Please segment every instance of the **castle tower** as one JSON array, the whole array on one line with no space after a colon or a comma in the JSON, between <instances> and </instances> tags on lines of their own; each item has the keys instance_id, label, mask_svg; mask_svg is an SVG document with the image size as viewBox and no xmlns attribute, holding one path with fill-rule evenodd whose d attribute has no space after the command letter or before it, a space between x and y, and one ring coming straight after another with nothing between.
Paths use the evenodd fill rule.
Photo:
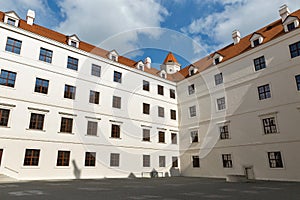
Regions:
<instances>
[{"instance_id":1,"label":"castle tower","mask_svg":"<svg viewBox=\"0 0 300 200\"><path fill-rule=\"evenodd\" d=\"M180 70L181 65L178 63L175 57L172 53L173 52L169 52L162 65L161 66L161 70L163 70L168 74L173 74Z\"/></svg>"}]
</instances>

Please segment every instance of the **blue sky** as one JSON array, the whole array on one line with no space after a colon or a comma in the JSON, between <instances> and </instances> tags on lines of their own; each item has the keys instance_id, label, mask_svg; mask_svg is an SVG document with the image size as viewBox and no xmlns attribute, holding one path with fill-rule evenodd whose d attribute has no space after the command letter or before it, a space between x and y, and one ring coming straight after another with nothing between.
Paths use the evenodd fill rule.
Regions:
<instances>
[{"instance_id":1,"label":"blue sky","mask_svg":"<svg viewBox=\"0 0 300 200\"><path fill-rule=\"evenodd\" d=\"M279 19L278 9L282 4L287 4L292 12L300 8L299 0L267 0L263 1L259 0L8 0L0 0L0 10L4 11L15 10L21 18L25 19L28 8L36 11L36 23L66 34L77 34L81 40L88 42L100 47L110 50L115 49L121 54L136 60L144 60L148 55L152 60L153 66L159 68L169 50L173 52L183 67L198 60L206 55L232 43L231 34L233 30L238 29L241 33L242 37L247 35L275 20Z\"/></svg>"}]
</instances>

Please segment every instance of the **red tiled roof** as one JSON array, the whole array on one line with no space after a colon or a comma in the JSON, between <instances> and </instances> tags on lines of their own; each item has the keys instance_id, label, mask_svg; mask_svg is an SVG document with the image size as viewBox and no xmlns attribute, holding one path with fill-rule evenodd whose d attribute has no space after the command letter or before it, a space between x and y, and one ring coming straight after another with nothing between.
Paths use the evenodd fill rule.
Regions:
<instances>
[{"instance_id":1,"label":"red tiled roof","mask_svg":"<svg viewBox=\"0 0 300 200\"><path fill-rule=\"evenodd\" d=\"M215 52L223 56L222 63L232 58L248 51L252 49L251 46L250 39L253 34L253 32L240 40L238 44L234 45L233 43ZM62 43L67 44L68 36L35 24L29 26L25 20L20 20L19 27L23 29L42 36L56 41ZM263 44L268 42L272 40L285 34L282 24L282 20L280 19L254 32L261 35L264 37ZM92 45L85 42L81 41L79 45L79 49L102 57L107 58L109 51L103 49ZM213 66L213 60L212 58L213 54L207 56L192 64L194 66L198 69L198 73L212 66ZM186 78L190 75L188 71L190 65L173 74L168 74L167 77L168 80L177 82ZM128 58L119 55L118 62L130 67L135 68L136 62ZM164 61L164 64L169 61L173 62L178 63L174 55L170 51L169 53ZM145 72L158 76L158 70L153 68L149 69L145 67ZM300 20L300 10L299 10L289 15L296 17ZM0 18L3 22L4 18L4 13L0 11Z\"/></svg>"},{"instance_id":2,"label":"red tiled roof","mask_svg":"<svg viewBox=\"0 0 300 200\"><path fill-rule=\"evenodd\" d=\"M165 59L163 63L165 64L169 62L171 62L178 63L175 57L172 53L173 52L169 52Z\"/></svg>"}]
</instances>

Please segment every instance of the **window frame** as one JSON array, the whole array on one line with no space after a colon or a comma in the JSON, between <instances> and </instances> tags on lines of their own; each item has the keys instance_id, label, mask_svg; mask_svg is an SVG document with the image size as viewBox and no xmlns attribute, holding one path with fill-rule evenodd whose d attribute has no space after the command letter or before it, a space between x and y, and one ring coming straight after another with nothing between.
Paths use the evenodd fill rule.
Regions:
<instances>
[{"instance_id":1,"label":"window frame","mask_svg":"<svg viewBox=\"0 0 300 200\"><path fill-rule=\"evenodd\" d=\"M100 92L92 90L90 90L89 99L89 103L99 105L100 97Z\"/></svg>"},{"instance_id":2,"label":"window frame","mask_svg":"<svg viewBox=\"0 0 300 200\"><path fill-rule=\"evenodd\" d=\"M217 105L217 111L222 111L227 109L226 100L226 98L225 97L221 97L216 99Z\"/></svg>"},{"instance_id":3,"label":"window frame","mask_svg":"<svg viewBox=\"0 0 300 200\"><path fill-rule=\"evenodd\" d=\"M191 144L192 143L199 143L200 139L199 141L199 131L197 130L194 130L190 131Z\"/></svg>"},{"instance_id":4,"label":"window frame","mask_svg":"<svg viewBox=\"0 0 300 200\"><path fill-rule=\"evenodd\" d=\"M16 82L17 73L15 72L10 71L3 69L1 69L0 80L0 85L3 86L13 88L15 88ZM5 75L8 75L4 77L3 73L5 73Z\"/></svg>"},{"instance_id":5,"label":"window frame","mask_svg":"<svg viewBox=\"0 0 300 200\"><path fill-rule=\"evenodd\" d=\"M97 136L98 134L98 123L99 122L95 121L88 120L87 123L87 133L86 131L87 136Z\"/></svg>"},{"instance_id":6,"label":"window frame","mask_svg":"<svg viewBox=\"0 0 300 200\"><path fill-rule=\"evenodd\" d=\"M233 165L232 154L222 154L222 158L223 168L233 168Z\"/></svg>"},{"instance_id":7,"label":"window frame","mask_svg":"<svg viewBox=\"0 0 300 200\"><path fill-rule=\"evenodd\" d=\"M73 123L74 119L73 118L65 117L61 117L60 129L60 133L64 133L73 134Z\"/></svg>"},{"instance_id":8,"label":"window frame","mask_svg":"<svg viewBox=\"0 0 300 200\"><path fill-rule=\"evenodd\" d=\"M111 134L110 138L119 139L121 139L121 125L119 124L111 124Z\"/></svg>"},{"instance_id":9,"label":"window frame","mask_svg":"<svg viewBox=\"0 0 300 200\"><path fill-rule=\"evenodd\" d=\"M300 91L300 74L299 74L295 76L296 85L297 87L297 91Z\"/></svg>"},{"instance_id":10,"label":"window frame","mask_svg":"<svg viewBox=\"0 0 300 200\"><path fill-rule=\"evenodd\" d=\"M110 167L120 167L120 154L118 153L111 153L110 156Z\"/></svg>"},{"instance_id":11,"label":"window frame","mask_svg":"<svg viewBox=\"0 0 300 200\"><path fill-rule=\"evenodd\" d=\"M25 149L25 153L23 162L23 166L39 166L40 153L40 149Z\"/></svg>"},{"instance_id":12,"label":"window frame","mask_svg":"<svg viewBox=\"0 0 300 200\"><path fill-rule=\"evenodd\" d=\"M194 106L190 106L189 109L189 118L193 118L197 116L197 109L196 105L192 105Z\"/></svg>"},{"instance_id":13,"label":"window frame","mask_svg":"<svg viewBox=\"0 0 300 200\"><path fill-rule=\"evenodd\" d=\"M85 159L84 166L87 167L95 167L96 165L96 152L85 152Z\"/></svg>"},{"instance_id":14,"label":"window frame","mask_svg":"<svg viewBox=\"0 0 300 200\"><path fill-rule=\"evenodd\" d=\"M5 51L20 55L21 54L22 42L23 41L19 40L9 37L7 37L6 45L5 47Z\"/></svg>"},{"instance_id":15,"label":"window frame","mask_svg":"<svg viewBox=\"0 0 300 200\"><path fill-rule=\"evenodd\" d=\"M277 120L277 119L276 115L267 115L269 116L265 116L261 118L262 122L263 130L264 135L275 134L279 133L278 125Z\"/></svg>"},{"instance_id":16,"label":"window frame","mask_svg":"<svg viewBox=\"0 0 300 200\"><path fill-rule=\"evenodd\" d=\"M170 119L173 120L177 120L177 114L176 110L170 109Z\"/></svg>"},{"instance_id":17,"label":"window frame","mask_svg":"<svg viewBox=\"0 0 300 200\"><path fill-rule=\"evenodd\" d=\"M62 150L58 150L57 157L56 167L69 167L70 165L70 163L71 151Z\"/></svg>"},{"instance_id":18,"label":"window frame","mask_svg":"<svg viewBox=\"0 0 300 200\"><path fill-rule=\"evenodd\" d=\"M158 134L158 143L165 143L165 132L163 131L159 131Z\"/></svg>"},{"instance_id":19,"label":"window frame","mask_svg":"<svg viewBox=\"0 0 300 200\"><path fill-rule=\"evenodd\" d=\"M143 90L146 91L150 91L150 82L145 80L143 80Z\"/></svg>"},{"instance_id":20,"label":"window frame","mask_svg":"<svg viewBox=\"0 0 300 200\"><path fill-rule=\"evenodd\" d=\"M300 56L300 41L299 41L297 42L296 42L292 44L289 45L290 55L292 59L296 57Z\"/></svg>"},{"instance_id":21,"label":"window frame","mask_svg":"<svg viewBox=\"0 0 300 200\"><path fill-rule=\"evenodd\" d=\"M164 118L165 116L165 111L164 107L158 106L158 117Z\"/></svg>"},{"instance_id":22,"label":"window frame","mask_svg":"<svg viewBox=\"0 0 300 200\"><path fill-rule=\"evenodd\" d=\"M142 141L147 142L151 142L151 135L150 137L151 133L150 129L142 129Z\"/></svg>"},{"instance_id":23,"label":"window frame","mask_svg":"<svg viewBox=\"0 0 300 200\"><path fill-rule=\"evenodd\" d=\"M46 94L48 94L49 86L49 80L44 79L36 77L35 85L34 90L35 93Z\"/></svg>"},{"instance_id":24,"label":"window frame","mask_svg":"<svg viewBox=\"0 0 300 200\"><path fill-rule=\"evenodd\" d=\"M191 95L195 93L195 86L196 85L192 84L188 86L188 95Z\"/></svg>"},{"instance_id":25,"label":"window frame","mask_svg":"<svg viewBox=\"0 0 300 200\"><path fill-rule=\"evenodd\" d=\"M101 66L100 65L92 64L91 67L91 75L97 77L101 77Z\"/></svg>"},{"instance_id":26,"label":"window frame","mask_svg":"<svg viewBox=\"0 0 300 200\"><path fill-rule=\"evenodd\" d=\"M267 67L265 58L264 56L260 56L260 57L255 58L253 61L255 71L259 71L266 68Z\"/></svg>"},{"instance_id":27,"label":"window frame","mask_svg":"<svg viewBox=\"0 0 300 200\"><path fill-rule=\"evenodd\" d=\"M178 143L178 136L177 138L178 134L176 133L171 133L171 144L173 144L177 145Z\"/></svg>"},{"instance_id":28,"label":"window frame","mask_svg":"<svg viewBox=\"0 0 300 200\"><path fill-rule=\"evenodd\" d=\"M121 101L122 101L121 97L117 96L113 96L112 103L112 108L122 109L121 108Z\"/></svg>"},{"instance_id":29,"label":"window frame","mask_svg":"<svg viewBox=\"0 0 300 200\"><path fill-rule=\"evenodd\" d=\"M192 168L200 168L200 157L197 155L192 155Z\"/></svg>"},{"instance_id":30,"label":"window frame","mask_svg":"<svg viewBox=\"0 0 300 200\"><path fill-rule=\"evenodd\" d=\"M9 123L10 116L11 112L11 109L5 108L0 107L0 127L8 127ZM3 116L3 111L7 112L6 113L4 117Z\"/></svg>"},{"instance_id":31,"label":"window frame","mask_svg":"<svg viewBox=\"0 0 300 200\"><path fill-rule=\"evenodd\" d=\"M114 71L113 81L118 83L122 83L122 73L117 71Z\"/></svg>"},{"instance_id":32,"label":"window frame","mask_svg":"<svg viewBox=\"0 0 300 200\"><path fill-rule=\"evenodd\" d=\"M67 63L67 69L72 69L70 70L78 71L79 61L79 59L77 58L73 58L75 57L68 56Z\"/></svg>"},{"instance_id":33,"label":"window frame","mask_svg":"<svg viewBox=\"0 0 300 200\"><path fill-rule=\"evenodd\" d=\"M268 156L269 166L270 169L282 169L284 168L284 164L282 154L281 156L281 151L273 151L271 152L267 152ZM271 154L272 154L274 153L274 158L271 158ZM278 160L277 156L280 155L279 156L280 160ZM277 153L277 155L276 157L275 153ZM275 162L272 162L273 161Z\"/></svg>"},{"instance_id":34,"label":"window frame","mask_svg":"<svg viewBox=\"0 0 300 200\"><path fill-rule=\"evenodd\" d=\"M52 64L50 63L52 63L53 51L42 47L40 47L40 49L39 60L44 62Z\"/></svg>"},{"instance_id":35,"label":"window frame","mask_svg":"<svg viewBox=\"0 0 300 200\"><path fill-rule=\"evenodd\" d=\"M43 131L44 130L45 114L37 113L32 112L30 116L29 129L32 130L39 130Z\"/></svg>"},{"instance_id":36,"label":"window frame","mask_svg":"<svg viewBox=\"0 0 300 200\"><path fill-rule=\"evenodd\" d=\"M219 126L220 140L226 140L231 139L230 135L229 126L228 124L224 124L224 125Z\"/></svg>"},{"instance_id":37,"label":"window frame","mask_svg":"<svg viewBox=\"0 0 300 200\"><path fill-rule=\"evenodd\" d=\"M219 73L214 75L215 85L216 86L224 83L223 77L223 73L221 72Z\"/></svg>"},{"instance_id":38,"label":"window frame","mask_svg":"<svg viewBox=\"0 0 300 200\"><path fill-rule=\"evenodd\" d=\"M143 167L151 167L151 160L149 159L151 159L150 155L147 155L143 154Z\"/></svg>"},{"instance_id":39,"label":"window frame","mask_svg":"<svg viewBox=\"0 0 300 200\"><path fill-rule=\"evenodd\" d=\"M261 85L257 87L258 94L259 100L264 100L272 98L271 89L271 88L270 84L264 84L266 85Z\"/></svg>"},{"instance_id":40,"label":"window frame","mask_svg":"<svg viewBox=\"0 0 300 200\"><path fill-rule=\"evenodd\" d=\"M176 94L174 89L169 89L170 93L170 98L175 99L176 99Z\"/></svg>"},{"instance_id":41,"label":"window frame","mask_svg":"<svg viewBox=\"0 0 300 200\"><path fill-rule=\"evenodd\" d=\"M159 167L166 167L166 156L159 156Z\"/></svg>"},{"instance_id":42,"label":"window frame","mask_svg":"<svg viewBox=\"0 0 300 200\"><path fill-rule=\"evenodd\" d=\"M164 93L164 86L160 85L157 85L157 93L158 95L162 95L163 97Z\"/></svg>"},{"instance_id":43,"label":"window frame","mask_svg":"<svg viewBox=\"0 0 300 200\"><path fill-rule=\"evenodd\" d=\"M178 168L178 156L172 156L172 168Z\"/></svg>"},{"instance_id":44,"label":"window frame","mask_svg":"<svg viewBox=\"0 0 300 200\"><path fill-rule=\"evenodd\" d=\"M150 115L150 104L147 103L143 103L143 114Z\"/></svg>"},{"instance_id":45,"label":"window frame","mask_svg":"<svg viewBox=\"0 0 300 200\"><path fill-rule=\"evenodd\" d=\"M76 92L76 87L74 86L70 86L72 85L65 84L64 93L64 98L66 99L70 99L75 100Z\"/></svg>"}]
</instances>

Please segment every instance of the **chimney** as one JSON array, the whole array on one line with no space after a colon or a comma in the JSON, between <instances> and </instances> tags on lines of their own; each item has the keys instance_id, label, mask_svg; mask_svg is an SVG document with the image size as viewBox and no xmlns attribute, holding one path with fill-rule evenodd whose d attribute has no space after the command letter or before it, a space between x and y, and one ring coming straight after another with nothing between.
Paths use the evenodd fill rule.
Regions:
<instances>
[{"instance_id":1,"label":"chimney","mask_svg":"<svg viewBox=\"0 0 300 200\"><path fill-rule=\"evenodd\" d=\"M28 10L27 15L27 24L32 25L33 25L35 18L35 11L31 10Z\"/></svg>"},{"instance_id":2,"label":"chimney","mask_svg":"<svg viewBox=\"0 0 300 200\"><path fill-rule=\"evenodd\" d=\"M282 22L289 16L290 12L288 6L285 4L280 7L279 11L280 17L281 15Z\"/></svg>"},{"instance_id":3,"label":"chimney","mask_svg":"<svg viewBox=\"0 0 300 200\"><path fill-rule=\"evenodd\" d=\"M150 57L147 57L144 61L145 66L149 69L151 68L151 61Z\"/></svg>"},{"instance_id":4,"label":"chimney","mask_svg":"<svg viewBox=\"0 0 300 200\"><path fill-rule=\"evenodd\" d=\"M238 30L234 30L232 33L232 38L234 41L234 45L238 44L240 42L241 36L239 31Z\"/></svg>"}]
</instances>

